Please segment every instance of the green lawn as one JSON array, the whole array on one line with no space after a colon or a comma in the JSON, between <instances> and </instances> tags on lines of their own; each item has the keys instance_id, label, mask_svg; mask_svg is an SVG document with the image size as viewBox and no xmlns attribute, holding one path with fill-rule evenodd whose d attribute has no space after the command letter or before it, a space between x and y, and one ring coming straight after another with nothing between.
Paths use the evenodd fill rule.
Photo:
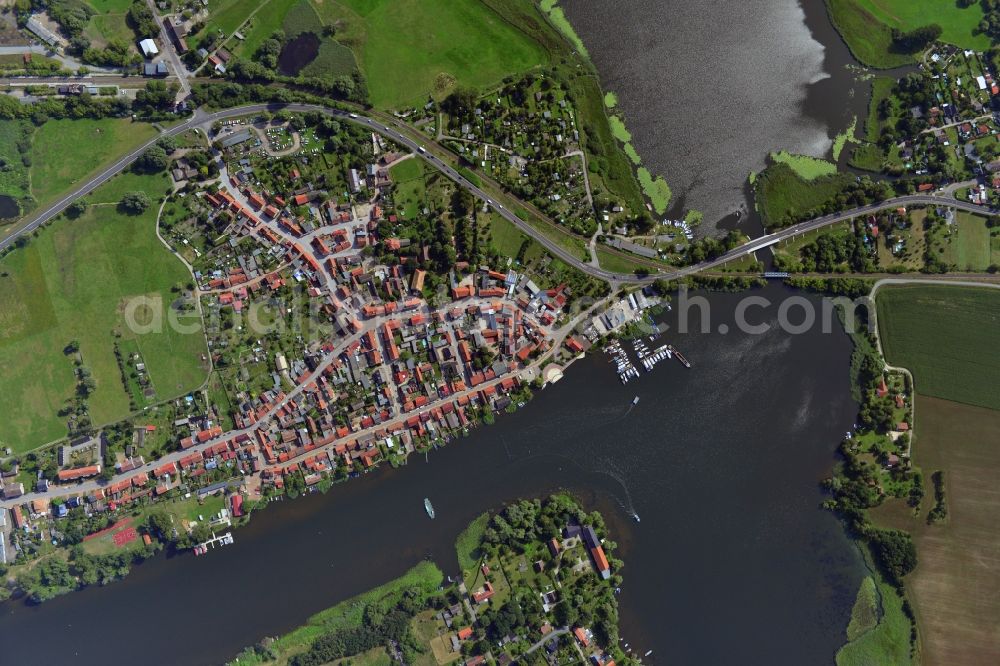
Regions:
<instances>
[{"instance_id":1,"label":"green lawn","mask_svg":"<svg viewBox=\"0 0 1000 666\"><path fill-rule=\"evenodd\" d=\"M878 324L886 359L892 365L906 367L914 374L916 393L1000 410L1000 393L997 389L997 378L1000 374L1000 357L997 353L997 343L1000 338L1000 290L977 288L921 285L891 287L880 290L877 297Z\"/></svg>"},{"instance_id":2,"label":"green lawn","mask_svg":"<svg viewBox=\"0 0 1000 666\"><path fill-rule=\"evenodd\" d=\"M109 118L109 119L50 120L36 130L32 149L31 192L41 205L49 201L111 164L120 157L155 135L157 130L149 124Z\"/></svg>"},{"instance_id":3,"label":"green lawn","mask_svg":"<svg viewBox=\"0 0 1000 666\"><path fill-rule=\"evenodd\" d=\"M979 25L983 18L982 5L978 2L972 2L969 7L960 8L954 0L854 0L862 7L881 22L891 27L906 31L932 23L940 25L942 29L941 41L947 42L960 47L982 51L989 49L991 45L987 35L977 34Z\"/></svg>"},{"instance_id":4,"label":"green lawn","mask_svg":"<svg viewBox=\"0 0 1000 666\"><path fill-rule=\"evenodd\" d=\"M64 421L56 414L75 389L72 361L61 351L72 340L79 340L84 365L90 369L98 387L88 401L92 421L99 424L119 419L129 413L129 400L121 381L113 347L115 333L138 344L159 397L166 398L200 386L206 374L199 357L206 352L203 334L176 333L165 321L161 331L137 336L125 327L124 308L131 297L142 295L161 299L165 307L175 299L170 287L191 279L185 268L155 237L156 204L140 216L126 216L111 205L91 205L79 219L58 221L25 247L0 260L0 364L0 391L5 397L0 408L0 441L18 451L29 450L66 434ZM155 199L169 187L166 175L146 176L123 174L103 186L89 198L90 203L117 202L125 191L144 190Z\"/></svg>"},{"instance_id":5,"label":"green lawn","mask_svg":"<svg viewBox=\"0 0 1000 666\"><path fill-rule=\"evenodd\" d=\"M379 108L392 108L420 104L430 95L442 98L457 85L482 87L497 83L504 77L544 64L547 59L544 50L478 0L324 0L314 4L327 24L347 23L337 38L354 50L367 78L372 103Z\"/></svg>"}]
</instances>

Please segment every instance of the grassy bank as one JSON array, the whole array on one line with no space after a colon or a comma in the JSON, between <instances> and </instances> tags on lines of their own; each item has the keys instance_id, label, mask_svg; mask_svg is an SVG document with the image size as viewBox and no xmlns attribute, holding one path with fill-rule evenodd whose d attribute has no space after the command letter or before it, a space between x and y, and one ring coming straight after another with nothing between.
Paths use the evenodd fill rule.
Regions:
<instances>
[{"instance_id":1,"label":"grassy bank","mask_svg":"<svg viewBox=\"0 0 1000 666\"><path fill-rule=\"evenodd\" d=\"M790 153L786 151L780 151L770 153L770 158L773 162L788 165L801 179L812 180L822 176L831 175L837 172L836 165L826 160L809 156Z\"/></svg>"},{"instance_id":2,"label":"grassy bank","mask_svg":"<svg viewBox=\"0 0 1000 666\"><path fill-rule=\"evenodd\" d=\"M491 517L489 513L483 513L469 524L456 539L456 551L459 565L462 571L466 574L476 568L482 556L480 548L484 533L489 524Z\"/></svg>"},{"instance_id":3,"label":"grassy bank","mask_svg":"<svg viewBox=\"0 0 1000 666\"><path fill-rule=\"evenodd\" d=\"M911 663L910 646L911 622L903 610L903 600L895 588L883 581L876 573L862 581L847 630L848 643L837 652L836 659L837 666L904 666Z\"/></svg>"},{"instance_id":4,"label":"grassy bank","mask_svg":"<svg viewBox=\"0 0 1000 666\"><path fill-rule=\"evenodd\" d=\"M754 188L758 210L766 227L770 228L786 226L793 221L816 210L835 197L854 182L854 177L844 174L835 174L818 176L810 180L802 177L788 164L779 162L769 167L755 177Z\"/></svg>"},{"instance_id":5,"label":"grassy bank","mask_svg":"<svg viewBox=\"0 0 1000 666\"><path fill-rule=\"evenodd\" d=\"M171 289L191 280L187 270L159 241L155 234L156 204L137 217L120 213L115 205L126 191L143 190L155 198L169 187L166 175L142 176L123 174L101 187L88 198L90 205L78 219L60 219L27 246L0 260L0 362L0 390L6 398L0 408L0 441L19 453L66 434L65 420L57 414L75 392L73 360L62 352L71 341L78 340L83 364L92 374L97 386L87 402L92 422L101 423L122 419L129 413L129 399L122 384L114 350L115 341L134 341L141 351L158 395L164 398L195 388L205 379L200 357L206 352L203 333L183 335L164 323L160 331L141 336L131 333L125 323L124 308L131 298L144 295L167 306L178 296Z\"/></svg>"},{"instance_id":6,"label":"grassy bank","mask_svg":"<svg viewBox=\"0 0 1000 666\"><path fill-rule=\"evenodd\" d=\"M874 15L865 7L868 3L863 0L826 0L827 9L832 22L856 59L862 63L876 68L885 69L901 66L915 62L912 55L892 52L892 29Z\"/></svg>"},{"instance_id":7,"label":"grassy bank","mask_svg":"<svg viewBox=\"0 0 1000 666\"><path fill-rule=\"evenodd\" d=\"M1000 322L996 315L1000 308L1000 290L928 285L892 286L879 291L877 298L878 323L883 349L888 363L907 368L913 373L918 394L937 397L972 405L1000 409L1000 393L997 389L997 378L1000 374L1000 358L995 351L1000 335Z\"/></svg>"},{"instance_id":8,"label":"grassy bank","mask_svg":"<svg viewBox=\"0 0 1000 666\"><path fill-rule=\"evenodd\" d=\"M442 583L445 575L432 563L425 561L415 566L402 576L364 593L342 602L310 617L305 625L275 640L269 647L277 658L266 662L251 655L241 655L241 659L229 663L244 666L251 664L266 663L287 664L291 657L305 651L317 639L328 634L356 629L362 627L369 609L390 608L396 605L405 593L411 590L422 596L432 594Z\"/></svg>"}]
</instances>

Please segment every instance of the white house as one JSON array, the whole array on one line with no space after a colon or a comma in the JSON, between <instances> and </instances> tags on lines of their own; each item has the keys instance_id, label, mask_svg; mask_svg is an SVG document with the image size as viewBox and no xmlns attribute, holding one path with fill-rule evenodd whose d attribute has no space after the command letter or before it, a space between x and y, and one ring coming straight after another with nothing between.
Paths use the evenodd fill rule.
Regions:
<instances>
[{"instance_id":1,"label":"white house","mask_svg":"<svg viewBox=\"0 0 1000 666\"><path fill-rule=\"evenodd\" d=\"M146 58L151 58L158 54L158 49L153 39L149 38L139 41L139 46Z\"/></svg>"}]
</instances>

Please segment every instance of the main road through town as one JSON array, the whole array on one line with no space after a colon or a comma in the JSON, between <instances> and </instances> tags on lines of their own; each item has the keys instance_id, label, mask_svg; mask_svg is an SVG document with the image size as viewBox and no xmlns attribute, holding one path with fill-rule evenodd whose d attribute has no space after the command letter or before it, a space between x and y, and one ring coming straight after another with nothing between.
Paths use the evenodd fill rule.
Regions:
<instances>
[{"instance_id":1,"label":"main road through town","mask_svg":"<svg viewBox=\"0 0 1000 666\"><path fill-rule=\"evenodd\" d=\"M0 250L12 245L18 237L31 233L67 208L75 200L86 195L128 167L148 148L163 136L173 136L226 119L259 113L284 111L321 113L364 126L404 146L480 199L492 206L495 211L542 245L551 253L579 270L615 285L623 283L650 283L658 279L677 279L711 269L797 235L889 207L916 205L944 205L969 211L996 213L1000 210L933 195L918 194L898 197L802 222L752 240L716 258L693 265L666 270L659 269L644 276L610 271L589 264L534 226L520 218L422 144L393 127L360 114L324 106L305 104L258 104L231 108L212 113L199 109L185 122L169 129L140 146L53 203L26 218L14 231L0 241Z\"/></svg>"}]
</instances>

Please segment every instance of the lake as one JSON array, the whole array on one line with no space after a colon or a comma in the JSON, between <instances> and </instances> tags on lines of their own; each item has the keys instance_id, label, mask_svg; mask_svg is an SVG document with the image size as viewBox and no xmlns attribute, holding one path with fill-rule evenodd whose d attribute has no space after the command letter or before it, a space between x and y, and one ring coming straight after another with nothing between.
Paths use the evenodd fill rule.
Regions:
<instances>
[{"instance_id":1,"label":"lake","mask_svg":"<svg viewBox=\"0 0 1000 666\"><path fill-rule=\"evenodd\" d=\"M6 194L0 194L0 220L17 218L20 214L20 208L16 199Z\"/></svg>"},{"instance_id":2,"label":"lake","mask_svg":"<svg viewBox=\"0 0 1000 666\"><path fill-rule=\"evenodd\" d=\"M288 631L319 610L397 576L423 558L431 558L448 573L457 573L453 539L474 516L519 497L537 497L561 487L575 491L589 507L602 509L624 560L621 635L641 652L653 649L652 664L829 664L841 643L864 565L834 516L820 509L819 480L829 473L841 435L852 425L857 407L850 397L848 370L851 343L843 333L790 335L774 330L759 336L718 332L720 322L729 324L739 295L710 295L713 333L665 334L693 363L691 370L671 361L623 387L604 353L593 354L572 366L560 383L540 391L524 409L424 457L416 455L406 467L383 469L320 494L273 504L235 534L236 544L199 557L162 555L137 568L124 581L67 595L35 608L10 602L0 606L0 624L5 664L103 664L122 657L150 664L218 664L263 637ZM776 283L758 292L776 303L794 293ZM422 498L433 500L437 519L427 519Z\"/></svg>"},{"instance_id":3,"label":"lake","mask_svg":"<svg viewBox=\"0 0 1000 666\"><path fill-rule=\"evenodd\" d=\"M703 211L706 231L739 210L752 210L745 187L749 173L763 169L768 152L784 150L820 157L829 154L833 137L848 126L853 115L864 121L870 85L857 81L849 66L857 64L830 23L822 0L758 0L754 2L658 0L562 0L561 5L585 44L607 90L614 91L639 154L649 169L664 176L674 193L670 214L679 217L685 207Z\"/></svg>"}]
</instances>

